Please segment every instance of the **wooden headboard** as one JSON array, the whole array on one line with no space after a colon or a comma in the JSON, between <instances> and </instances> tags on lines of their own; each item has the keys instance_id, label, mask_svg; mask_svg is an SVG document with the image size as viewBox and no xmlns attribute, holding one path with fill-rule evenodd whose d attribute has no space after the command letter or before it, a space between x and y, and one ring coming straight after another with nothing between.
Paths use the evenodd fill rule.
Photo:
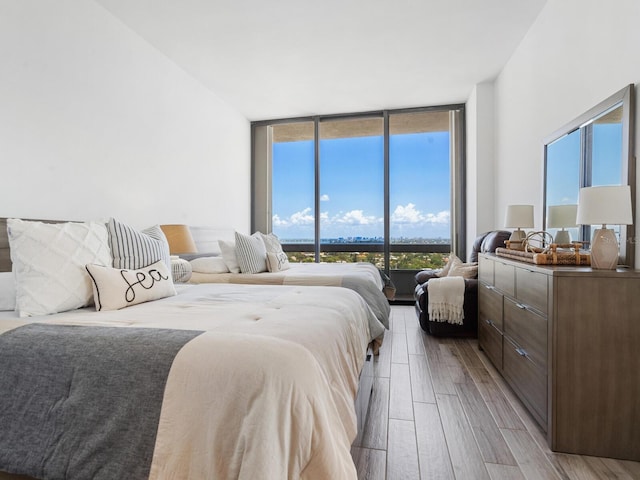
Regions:
<instances>
[{"instance_id":1,"label":"wooden headboard","mask_svg":"<svg viewBox=\"0 0 640 480\"><path fill-rule=\"evenodd\" d=\"M6 272L11 271L12 266L7 229L7 218L3 217L0 217L0 272ZM26 219L24 220L38 221L46 223L59 223L64 222L59 220L37 219Z\"/></svg>"}]
</instances>

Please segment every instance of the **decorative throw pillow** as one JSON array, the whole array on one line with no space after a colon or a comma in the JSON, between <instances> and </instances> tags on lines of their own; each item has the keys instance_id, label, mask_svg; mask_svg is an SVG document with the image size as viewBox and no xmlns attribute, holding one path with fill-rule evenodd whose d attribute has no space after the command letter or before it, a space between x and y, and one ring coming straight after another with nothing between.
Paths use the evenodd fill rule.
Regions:
<instances>
[{"instance_id":1,"label":"decorative throw pillow","mask_svg":"<svg viewBox=\"0 0 640 480\"><path fill-rule=\"evenodd\" d=\"M267 271L266 254L266 248L260 233L257 232L250 236L235 232L236 254L241 272L250 274L263 272Z\"/></svg>"},{"instance_id":2,"label":"decorative throw pillow","mask_svg":"<svg viewBox=\"0 0 640 480\"><path fill-rule=\"evenodd\" d=\"M194 272L210 274L215 274L228 273L229 270L223 257L202 257L191 260L190 262L192 266L192 271Z\"/></svg>"},{"instance_id":3,"label":"decorative throw pillow","mask_svg":"<svg viewBox=\"0 0 640 480\"><path fill-rule=\"evenodd\" d=\"M284 252L275 253L271 252L267 252L267 264L269 272L278 272L289 269L290 267L287 254Z\"/></svg>"},{"instance_id":4,"label":"decorative throw pillow","mask_svg":"<svg viewBox=\"0 0 640 480\"><path fill-rule=\"evenodd\" d=\"M79 308L91 304L93 296L91 281L84 267L88 263L111 266L111 258L107 230L104 225L96 222L47 224L42 222L8 219L7 223L12 262L16 280L16 306L20 317L51 314Z\"/></svg>"},{"instance_id":5,"label":"decorative throw pillow","mask_svg":"<svg viewBox=\"0 0 640 480\"><path fill-rule=\"evenodd\" d=\"M14 272L0 272L0 311L12 311L16 309L16 284Z\"/></svg>"},{"instance_id":6,"label":"decorative throw pillow","mask_svg":"<svg viewBox=\"0 0 640 480\"><path fill-rule=\"evenodd\" d=\"M452 252L451 252L448 259L447 263L444 267L437 275L439 277L444 277L448 276L448 272L455 263L459 264L463 262Z\"/></svg>"},{"instance_id":7,"label":"decorative throw pillow","mask_svg":"<svg viewBox=\"0 0 640 480\"><path fill-rule=\"evenodd\" d=\"M468 279L476 278L478 273L478 263L468 263L456 262L449 270L447 277L452 277L459 276Z\"/></svg>"},{"instance_id":8,"label":"decorative throw pillow","mask_svg":"<svg viewBox=\"0 0 640 480\"><path fill-rule=\"evenodd\" d=\"M107 224L109 236L109 242L113 259L113 267L123 269L138 269L160 260L164 262L168 269L171 270L170 256L168 243L164 234L158 224L140 231L111 218Z\"/></svg>"},{"instance_id":9,"label":"decorative throw pillow","mask_svg":"<svg viewBox=\"0 0 640 480\"><path fill-rule=\"evenodd\" d=\"M236 254L236 247L234 243L222 240L219 240L218 243L220 247L223 259L228 269L232 273L240 273L240 266L239 266Z\"/></svg>"},{"instance_id":10,"label":"decorative throw pillow","mask_svg":"<svg viewBox=\"0 0 640 480\"><path fill-rule=\"evenodd\" d=\"M136 270L112 268L93 264L87 264L86 269L92 281L94 298L97 311L103 311L120 309L130 306L171 296L176 295L176 291L172 280L171 273L167 268L163 261L158 261L146 267Z\"/></svg>"},{"instance_id":11,"label":"decorative throw pillow","mask_svg":"<svg viewBox=\"0 0 640 480\"><path fill-rule=\"evenodd\" d=\"M282 246L277 236L273 233L265 234L258 231L264 243L267 253L278 253L283 252Z\"/></svg>"}]
</instances>

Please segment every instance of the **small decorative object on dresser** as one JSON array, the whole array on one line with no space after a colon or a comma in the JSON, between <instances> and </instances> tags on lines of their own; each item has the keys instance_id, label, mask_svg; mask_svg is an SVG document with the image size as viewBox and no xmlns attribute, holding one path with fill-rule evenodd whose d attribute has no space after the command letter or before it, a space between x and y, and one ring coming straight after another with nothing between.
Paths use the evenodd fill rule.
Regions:
<instances>
[{"instance_id":1,"label":"small decorative object on dresser","mask_svg":"<svg viewBox=\"0 0 640 480\"><path fill-rule=\"evenodd\" d=\"M640 403L637 398L640 387L640 357L637 353L640 325L637 317L640 310L640 270L595 270L588 267L532 265L488 254L481 254L479 258L479 345L546 433L550 449L560 452L640 461Z\"/></svg>"}]
</instances>

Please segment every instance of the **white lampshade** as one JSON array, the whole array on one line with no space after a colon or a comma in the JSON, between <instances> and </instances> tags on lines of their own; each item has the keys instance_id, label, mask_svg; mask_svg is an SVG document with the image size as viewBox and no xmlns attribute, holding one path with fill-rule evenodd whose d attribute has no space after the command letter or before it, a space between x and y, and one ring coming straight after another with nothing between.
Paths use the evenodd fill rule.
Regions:
<instances>
[{"instance_id":1,"label":"white lampshade","mask_svg":"<svg viewBox=\"0 0 640 480\"><path fill-rule=\"evenodd\" d=\"M534 224L534 216L533 205L508 205L506 210L505 223L505 228L533 228Z\"/></svg>"},{"instance_id":2,"label":"white lampshade","mask_svg":"<svg viewBox=\"0 0 640 480\"><path fill-rule=\"evenodd\" d=\"M631 196L629 184L619 186L601 186L581 188L579 194L579 199L576 223L582 225L594 225L598 224L607 225L628 225L633 223L632 213Z\"/></svg>"},{"instance_id":3,"label":"white lampshade","mask_svg":"<svg viewBox=\"0 0 640 480\"><path fill-rule=\"evenodd\" d=\"M606 224L615 225L626 225L633 224L630 187L626 185L620 186L608 186L588 187L580 189L577 217L577 223L581 225L587 225L602 224L602 228L594 231L591 246L591 267L597 269L615 269L618 263L619 251L618 242L614 231L606 228Z\"/></svg>"},{"instance_id":4,"label":"white lampshade","mask_svg":"<svg viewBox=\"0 0 640 480\"><path fill-rule=\"evenodd\" d=\"M556 205L548 207L547 228L573 228L577 226L576 222L578 205L576 204L572 204L570 205Z\"/></svg>"}]
</instances>

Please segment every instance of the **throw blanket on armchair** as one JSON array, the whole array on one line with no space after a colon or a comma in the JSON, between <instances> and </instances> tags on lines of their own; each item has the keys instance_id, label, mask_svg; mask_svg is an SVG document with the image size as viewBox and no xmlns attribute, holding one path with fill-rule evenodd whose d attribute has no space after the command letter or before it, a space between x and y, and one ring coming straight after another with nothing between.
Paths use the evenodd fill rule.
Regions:
<instances>
[{"instance_id":1,"label":"throw blanket on armchair","mask_svg":"<svg viewBox=\"0 0 640 480\"><path fill-rule=\"evenodd\" d=\"M431 278L427 283L428 293L428 315L430 320L442 322L447 322L455 324L462 324L464 316L463 306L465 285L463 277L454 276L456 277Z\"/></svg>"}]
</instances>

